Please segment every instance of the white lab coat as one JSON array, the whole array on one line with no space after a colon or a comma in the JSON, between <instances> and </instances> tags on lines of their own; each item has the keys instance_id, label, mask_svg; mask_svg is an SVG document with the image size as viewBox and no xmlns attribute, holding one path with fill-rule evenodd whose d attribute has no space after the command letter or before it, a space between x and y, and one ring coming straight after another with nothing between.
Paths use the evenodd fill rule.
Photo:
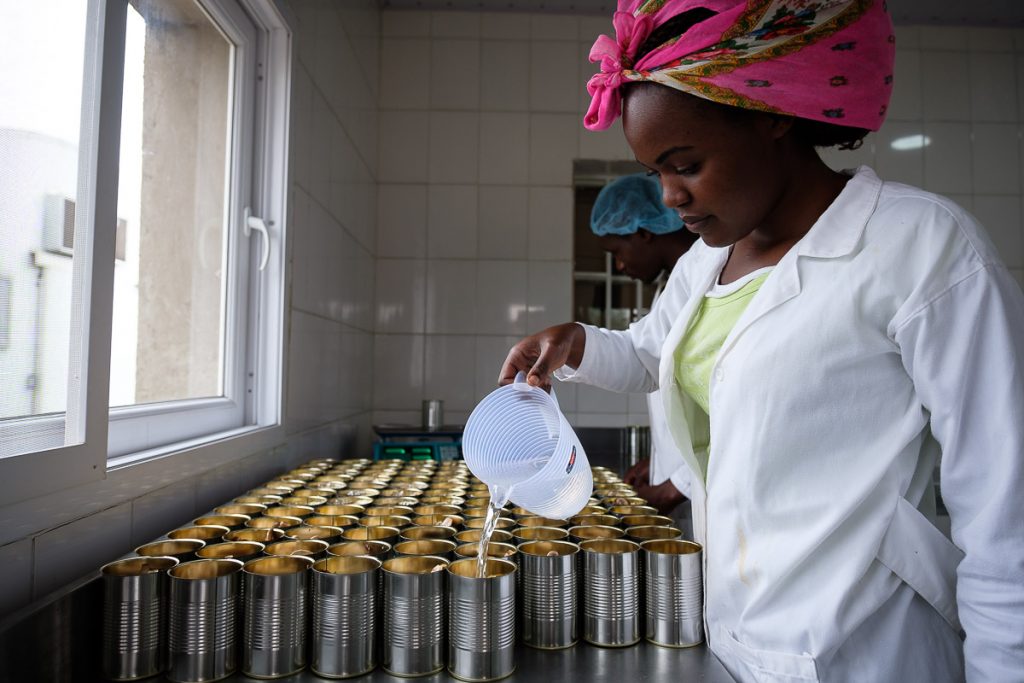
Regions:
<instances>
[{"instance_id":1,"label":"white lab coat","mask_svg":"<svg viewBox=\"0 0 1024 683\"><path fill-rule=\"evenodd\" d=\"M650 465L648 478L650 484L655 486L670 480L675 488L686 497L690 498L690 473L684 457L676 444L668 427L661 390L655 390L647 395L651 441ZM659 288L654 297L649 315L658 315L662 305L661 288ZM673 268L667 279L666 288L670 287L673 278L680 279L682 270Z\"/></svg>"},{"instance_id":2,"label":"white lab coat","mask_svg":"<svg viewBox=\"0 0 1024 683\"><path fill-rule=\"evenodd\" d=\"M973 218L952 202L911 187L882 182L863 166L803 239L776 266L728 336L714 366L710 386L710 457L691 446L705 441L697 406L675 384L672 357L700 300L720 272L728 252L697 243L678 263L660 309L619 333L587 326L584 358L577 371L562 367L560 377L627 393L661 388L670 430L693 474L691 493L696 539L705 544L705 623L709 644L733 675L743 681L957 681L1021 681L1024 674L1024 296ZM942 495L951 516L953 544L929 522L932 471L941 453Z\"/></svg>"}]
</instances>

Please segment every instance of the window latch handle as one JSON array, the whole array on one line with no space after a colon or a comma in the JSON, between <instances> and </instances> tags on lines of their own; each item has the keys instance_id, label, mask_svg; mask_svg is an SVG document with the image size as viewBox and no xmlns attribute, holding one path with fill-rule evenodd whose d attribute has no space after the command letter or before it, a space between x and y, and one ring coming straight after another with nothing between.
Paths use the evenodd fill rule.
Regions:
<instances>
[{"instance_id":1,"label":"window latch handle","mask_svg":"<svg viewBox=\"0 0 1024 683\"><path fill-rule=\"evenodd\" d=\"M246 237L250 237L253 230L261 233L263 239L259 269L261 271L265 270L269 257L270 246L269 243L269 234L267 224L262 218L251 215L250 207L246 207L244 211L244 217L243 232Z\"/></svg>"}]
</instances>

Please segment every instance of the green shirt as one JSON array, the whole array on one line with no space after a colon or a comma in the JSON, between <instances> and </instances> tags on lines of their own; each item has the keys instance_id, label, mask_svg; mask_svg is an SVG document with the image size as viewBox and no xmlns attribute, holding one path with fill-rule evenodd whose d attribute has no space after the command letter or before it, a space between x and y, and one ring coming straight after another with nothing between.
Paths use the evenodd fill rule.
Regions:
<instances>
[{"instance_id":1,"label":"green shirt","mask_svg":"<svg viewBox=\"0 0 1024 683\"><path fill-rule=\"evenodd\" d=\"M675 377L680 387L709 415L709 383L712 369L726 338L745 309L770 273L762 269L727 285L717 285L705 295L698 308L687 332L674 354L675 368Z\"/></svg>"}]
</instances>

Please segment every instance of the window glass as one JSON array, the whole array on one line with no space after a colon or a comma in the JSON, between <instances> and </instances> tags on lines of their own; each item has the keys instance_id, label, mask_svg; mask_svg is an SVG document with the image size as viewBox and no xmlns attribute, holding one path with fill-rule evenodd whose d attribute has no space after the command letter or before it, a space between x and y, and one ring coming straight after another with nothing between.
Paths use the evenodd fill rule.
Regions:
<instances>
[{"instance_id":1,"label":"window glass","mask_svg":"<svg viewBox=\"0 0 1024 683\"><path fill-rule=\"evenodd\" d=\"M132 0L128 9L121 134L118 215L124 234L119 236L120 255L116 255L111 362L110 406L120 406L223 395L225 358L226 229L227 225L233 46L194 0Z\"/></svg>"},{"instance_id":2,"label":"window glass","mask_svg":"<svg viewBox=\"0 0 1024 683\"><path fill-rule=\"evenodd\" d=\"M88 3L83 0L48 0L44 3L0 1L0 172L0 420L67 412L71 314L81 295L73 291L72 269L76 225L76 202L79 192L79 144Z\"/></svg>"}]
</instances>

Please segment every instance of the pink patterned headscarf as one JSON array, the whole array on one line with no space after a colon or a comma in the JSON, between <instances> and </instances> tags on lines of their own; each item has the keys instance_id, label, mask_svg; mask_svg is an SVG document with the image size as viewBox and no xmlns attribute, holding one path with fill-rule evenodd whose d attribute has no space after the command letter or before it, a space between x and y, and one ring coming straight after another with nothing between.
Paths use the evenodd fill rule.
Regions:
<instances>
[{"instance_id":1,"label":"pink patterned headscarf","mask_svg":"<svg viewBox=\"0 0 1024 683\"><path fill-rule=\"evenodd\" d=\"M621 84L632 81L656 82L705 99L748 109L775 113L876 131L882 125L891 93L895 46L891 21L884 0L618 0L618 9L613 18L616 40L601 34L590 51L590 61L600 63L600 70L586 85L593 100L583 122L587 129L604 130L621 114ZM655 29L676 16L699 7L715 13L679 35L671 36L637 61L637 52Z\"/></svg>"}]
</instances>

